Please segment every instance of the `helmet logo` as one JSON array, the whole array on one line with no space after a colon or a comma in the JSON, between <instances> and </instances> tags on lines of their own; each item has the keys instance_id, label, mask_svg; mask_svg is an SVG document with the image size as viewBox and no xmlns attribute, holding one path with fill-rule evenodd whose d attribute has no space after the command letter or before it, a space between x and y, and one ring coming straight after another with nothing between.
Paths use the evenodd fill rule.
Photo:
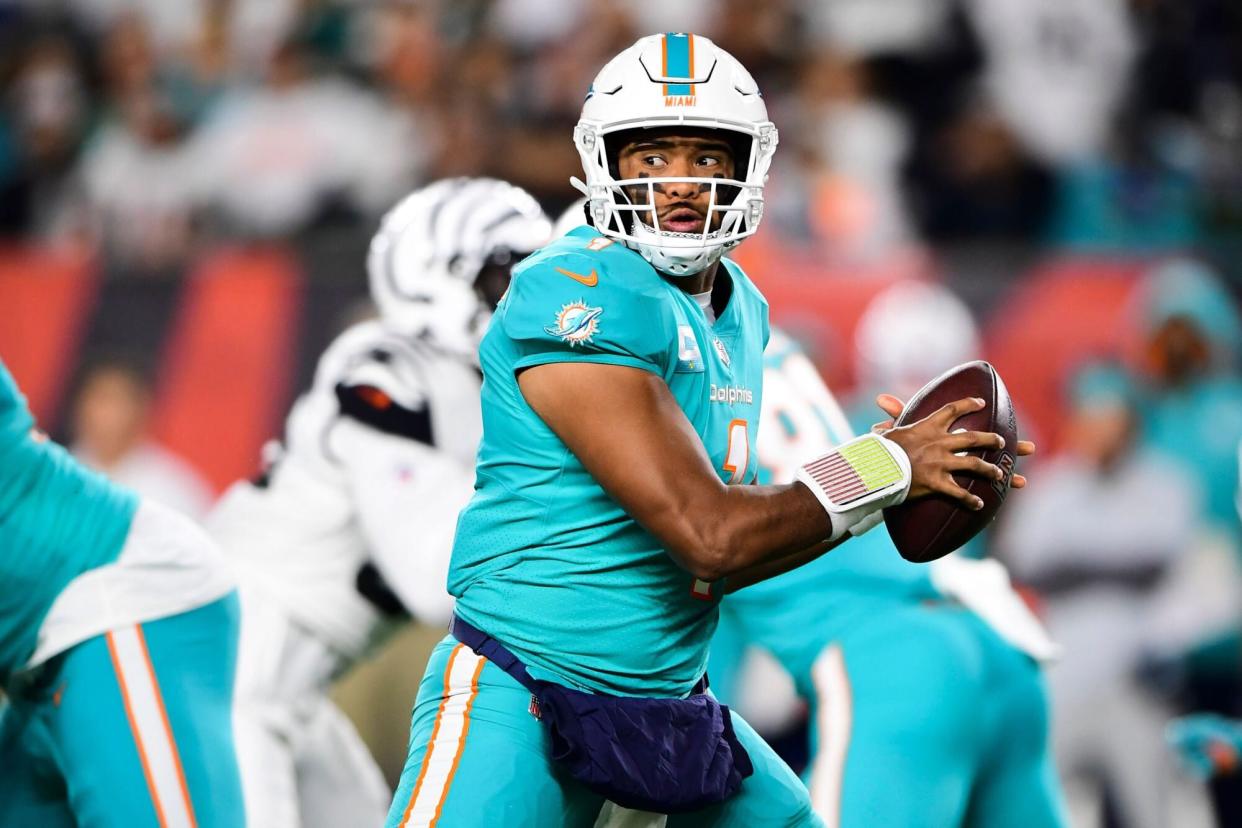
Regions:
<instances>
[{"instance_id":1,"label":"helmet logo","mask_svg":"<svg viewBox=\"0 0 1242 828\"><path fill-rule=\"evenodd\" d=\"M661 68L663 78L667 80L683 80L687 82L666 82L662 84L665 107L696 105L695 85L692 81L695 77L694 44L694 34L666 33L661 38L662 55Z\"/></svg>"},{"instance_id":2,"label":"helmet logo","mask_svg":"<svg viewBox=\"0 0 1242 828\"><path fill-rule=\"evenodd\" d=\"M599 329L599 318L603 312L603 307L589 307L582 299L562 306L555 318L555 325L543 328L546 334L558 337L573 346L586 342L590 342Z\"/></svg>"}]
</instances>

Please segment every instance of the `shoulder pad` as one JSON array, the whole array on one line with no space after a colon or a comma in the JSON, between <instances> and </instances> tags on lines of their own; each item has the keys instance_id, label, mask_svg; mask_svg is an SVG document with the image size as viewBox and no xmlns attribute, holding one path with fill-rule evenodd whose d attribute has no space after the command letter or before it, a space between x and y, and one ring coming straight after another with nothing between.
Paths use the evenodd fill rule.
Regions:
<instances>
[{"instance_id":1,"label":"shoulder pad","mask_svg":"<svg viewBox=\"0 0 1242 828\"><path fill-rule=\"evenodd\" d=\"M385 433L410 439L434 446L434 439L430 409L425 400L417 407L407 408L396 401L381 388L373 385L339 383L335 389L340 413Z\"/></svg>"},{"instance_id":2,"label":"shoulder pad","mask_svg":"<svg viewBox=\"0 0 1242 828\"><path fill-rule=\"evenodd\" d=\"M317 370L316 385L335 397L339 413L383 432L433 444L432 425L422 362L427 357L413 345L390 333L379 322L369 321L350 327L336 339L323 355Z\"/></svg>"},{"instance_id":3,"label":"shoulder pad","mask_svg":"<svg viewBox=\"0 0 1242 828\"><path fill-rule=\"evenodd\" d=\"M316 385L331 390L341 386L371 386L384 392L389 398L405 408L417 408L424 404L427 396L426 363L431 357L419 346L391 333L377 321L369 321L352 326L339 336L321 357L316 377Z\"/></svg>"},{"instance_id":4,"label":"shoulder pad","mask_svg":"<svg viewBox=\"0 0 1242 828\"><path fill-rule=\"evenodd\" d=\"M598 251L587 250L571 234L524 261L515 271L509 291L497 312L506 335L519 344L525 359L533 359L535 353L635 364L663 373L667 367L669 350L676 339L675 311L668 284L639 255L617 244Z\"/></svg>"}]
</instances>

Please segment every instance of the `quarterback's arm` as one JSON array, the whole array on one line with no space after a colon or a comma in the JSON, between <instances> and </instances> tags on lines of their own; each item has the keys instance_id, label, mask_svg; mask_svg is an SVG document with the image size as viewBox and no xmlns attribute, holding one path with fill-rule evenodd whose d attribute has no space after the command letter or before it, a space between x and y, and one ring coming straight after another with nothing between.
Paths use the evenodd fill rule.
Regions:
<instances>
[{"instance_id":1,"label":"quarterback's arm","mask_svg":"<svg viewBox=\"0 0 1242 828\"><path fill-rule=\"evenodd\" d=\"M726 585L726 592L730 593L783 574L806 564L834 549L852 536L848 534L836 540L820 542L790 554L744 569L729 576Z\"/></svg>"},{"instance_id":2,"label":"quarterback's arm","mask_svg":"<svg viewBox=\"0 0 1242 828\"><path fill-rule=\"evenodd\" d=\"M641 524L658 537L675 560L698 579L714 581L803 552L832 536L834 527L819 499L804 483L775 486L725 485L713 468L701 442L662 379L649 371L624 366L579 362L554 362L525 369L517 376L524 398L600 483ZM975 433L949 434L949 425L962 414L981 408L982 400L962 400L911 426L889 430L886 435L903 448L912 465L910 498L938 491L978 509L977 498L957 486L950 475L954 470L999 477L1000 470L976 457L955 455L969 448L997 445L998 435Z\"/></svg>"}]
</instances>

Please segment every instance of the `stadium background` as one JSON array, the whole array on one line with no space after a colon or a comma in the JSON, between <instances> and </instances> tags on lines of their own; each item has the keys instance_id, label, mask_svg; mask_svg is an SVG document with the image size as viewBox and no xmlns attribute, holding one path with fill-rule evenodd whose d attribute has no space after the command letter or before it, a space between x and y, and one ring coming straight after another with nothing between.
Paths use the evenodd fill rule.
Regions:
<instances>
[{"instance_id":1,"label":"stadium background","mask_svg":"<svg viewBox=\"0 0 1242 828\"><path fill-rule=\"evenodd\" d=\"M309 381L316 356L344 325L366 313L365 250L382 210L419 183L446 175L495 175L529 188L555 217L575 196L567 180L581 170L569 136L589 80L606 59L648 31L689 30L710 36L753 70L781 133L763 230L735 253L767 292L775 318L806 341L832 388L847 397L855 386L854 327L870 300L895 281L922 280L947 284L967 302L982 327L985 354L999 367L1045 457L1063 444L1067 380L1089 358L1117 357L1142 377L1145 350L1142 310L1145 280L1164 263L1190 258L1214 272L1234 305L1242 277L1242 8L1228 0L795 0L695 2L534 0L383 2L333 0L8 0L0 8L0 346L45 429L72 443L72 403L83 369L99 356L124 355L153 376L150 436L194 467L214 492L257 471L262 443L278 434L290 401ZM409 702L434 630L414 629L342 682L339 694L390 775L403 759ZM1236 525L1222 535L1238 554Z\"/></svg>"}]
</instances>

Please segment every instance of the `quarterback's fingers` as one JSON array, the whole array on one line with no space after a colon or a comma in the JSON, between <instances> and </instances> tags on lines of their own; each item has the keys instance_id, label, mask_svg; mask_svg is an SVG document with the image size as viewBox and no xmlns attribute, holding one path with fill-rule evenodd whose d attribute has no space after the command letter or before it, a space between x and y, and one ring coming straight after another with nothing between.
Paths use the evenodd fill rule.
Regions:
<instances>
[{"instance_id":1,"label":"quarterback's fingers","mask_svg":"<svg viewBox=\"0 0 1242 828\"><path fill-rule=\"evenodd\" d=\"M1024 488L1027 484L1027 480L1024 475L1016 473L1011 477L1010 487L1016 489Z\"/></svg>"},{"instance_id":2,"label":"quarterback's fingers","mask_svg":"<svg viewBox=\"0 0 1242 828\"><path fill-rule=\"evenodd\" d=\"M986 404L983 399L975 397L968 397L946 404L930 415L927 419L939 421L946 430L951 424L964 415L984 408Z\"/></svg>"},{"instance_id":3,"label":"quarterback's fingers","mask_svg":"<svg viewBox=\"0 0 1242 828\"><path fill-rule=\"evenodd\" d=\"M954 471L962 471L981 478L999 480L1003 478L1003 471L997 466L971 454L955 458L949 467Z\"/></svg>"},{"instance_id":4,"label":"quarterback's fingers","mask_svg":"<svg viewBox=\"0 0 1242 828\"><path fill-rule=\"evenodd\" d=\"M983 500L977 496L972 494L957 484L951 475L946 472L942 477L931 489L959 501L967 508L973 510L983 509L984 504Z\"/></svg>"},{"instance_id":5,"label":"quarterback's fingers","mask_svg":"<svg viewBox=\"0 0 1242 828\"><path fill-rule=\"evenodd\" d=\"M988 432L966 431L952 434L945 439L945 446L949 451L956 452L965 450L981 448L998 449L1004 448L1005 442L1001 435Z\"/></svg>"},{"instance_id":6,"label":"quarterback's fingers","mask_svg":"<svg viewBox=\"0 0 1242 828\"><path fill-rule=\"evenodd\" d=\"M1018 456L1028 456L1035 453L1036 447L1032 441L1024 440L1018 440L1016 447L1016 452Z\"/></svg>"},{"instance_id":7,"label":"quarterback's fingers","mask_svg":"<svg viewBox=\"0 0 1242 828\"><path fill-rule=\"evenodd\" d=\"M894 421L890 419L872 425L871 430L872 433L881 433L889 430L894 427Z\"/></svg>"},{"instance_id":8,"label":"quarterback's fingers","mask_svg":"<svg viewBox=\"0 0 1242 828\"><path fill-rule=\"evenodd\" d=\"M904 408L904 404L898 397L886 393L882 393L876 396L876 404L891 418L896 419L900 414Z\"/></svg>"}]
</instances>

